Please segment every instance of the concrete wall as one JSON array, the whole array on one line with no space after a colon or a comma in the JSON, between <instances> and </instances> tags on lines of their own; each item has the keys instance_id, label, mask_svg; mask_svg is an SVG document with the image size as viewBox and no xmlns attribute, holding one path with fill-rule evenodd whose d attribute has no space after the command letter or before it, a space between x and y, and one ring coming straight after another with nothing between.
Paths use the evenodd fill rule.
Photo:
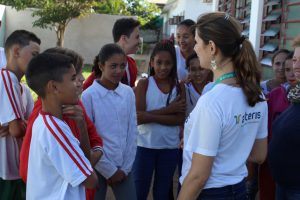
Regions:
<instances>
[{"instance_id":1,"label":"concrete wall","mask_svg":"<svg viewBox=\"0 0 300 200\"><path fill-rule=\"evenodd\" d=\"M64 47L72 49L81 54L84 58L86 63L92 63L94 58L99 52L100 48L105 44L113 42L112 33L112 29L113 25L117 19L124 17L124 16L109 15L95 14L91 14L91 15L77 19L73 19L68 26L65 33L65 42ZM56 46L56 35L54 30L44 29L32 27L32 23L35 19L31 16L32 12L32 9L28 9L23 11L17 11L7 6L6 9L6 25L5 38L15 30L20 29L25 29L33 32L40 38L42 42L41 47L42 51L48 48Z\"/></svg>"}]
</instances>

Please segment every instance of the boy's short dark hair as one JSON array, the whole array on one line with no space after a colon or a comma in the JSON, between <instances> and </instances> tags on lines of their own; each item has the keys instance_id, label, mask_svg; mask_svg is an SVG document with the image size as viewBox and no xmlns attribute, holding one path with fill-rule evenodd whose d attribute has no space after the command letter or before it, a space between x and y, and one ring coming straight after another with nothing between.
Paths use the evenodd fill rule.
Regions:
<instances>
[{"instance_id":1,"label":"boy's short dark hair","mask_svg":"<svg viewBox=\"0 0 300 200\"><path fill-rule=\"evenodd\" d=\"M43 53L36 56L31 60L29 64L25 75L28 86L34 91L42 98L46 97L45 96L45 88L47 84L50 80L52 80L60 82L63 80L63 75L73 66L72 63L72 59L68 56L57 53Z\"/></svg>"},{"instance_id":2,"label":"boy's short dark hair","mask_svg":"<svg viewBox=\"0 0 300 200\"><path fill-rule=\"evenodd\" d=\"M69 56L72 59L72 63L75 68L76 72L76 74L80 73L82 69L83 65L83 57L81 55L74 51L70 49L61 47L52 47L54 48L50 48L44 51L44 53L57 53Z\"/></svg>"},{"instance_id":3,"label":"boy's short dark hair","mask_svg":"<svg viewBox=\"0 0 300 200\"><path fill-rule=\"evenodd\" d=\"M127 35L125 36L130 37L131 34L136 27L140 26L140 22L136 20L133 18L120 18L122 19L118 19L115 23L112 30L113 38L115 43L119 41L121 36L123 35Z\"/></svg>"},{"instance_id":4,"label":"boy's short dark hair","mask_svg":"<svg viewBox=\"0 0 300 200\"><path fill-rule=\"evenodd\" d=\"M30 41L38 43L39 45L41 44L41 40L33 33L25 30L17 30L15 31L9 35L5 42L5 53L7 54L9 49L14 45L17 44L21 46L22 47L29 45Z\"/></svg>"},{"instance_id":5,"label":"boy's short dark hair","mask_svg":"<svg viewBox=\"0 0 300 200\"><path fill-rule=\"evenodd\" d=\"M186 60L186 69L189 69L190 65L190 61L196 58L198 59L198 57L196 53L195 52L193 53L189 56L188 57Z\"/></svg>"}]
</instances>

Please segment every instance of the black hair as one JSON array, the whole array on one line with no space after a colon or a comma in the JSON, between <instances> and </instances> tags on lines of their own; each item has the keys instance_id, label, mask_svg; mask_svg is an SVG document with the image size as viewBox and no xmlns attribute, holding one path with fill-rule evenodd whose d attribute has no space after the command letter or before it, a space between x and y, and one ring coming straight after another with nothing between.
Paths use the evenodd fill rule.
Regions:
<instances>
[{"instance_id":1,"label":"black hair","mask_svg":"<svg viewBox=\"0 0 300 200\"><path fill-rule=\"evenodd\" d=\"M155 46L150 57L150 61L149 66L150 70L150 76L154 76L155 74L154 67L150 65L154 60L154 57L160 52L164 51L169 52L173 61L174 65L169 75L172 81L171 86L171 90L169 93L166 105L169 105L169 103L173 87L176 86L177 95L179 95L181 93L181 89L179 83L177 75L177 70L176 53L174 45L171 41L167 40L163 40L155 45Z\"/></svg>"},{"instance_id":2,"label":"black hair","mask_svg":"<svg viewBox=\"0 0 300 200\"><path fill-rule=\"evenodd\" d=\"M120 18L122 19L118 19L115 23L112 30L113 38L115 43L119 41L121 36L123 35L127 35L125 36L130 37L131 34L135 28L140 26L140 22L136 20L133 18Z\"/></svg>"},{"instance_id":3,"label":"black hair","mask_svg":"<svg viewBox=\"0 0 300 200\"><path fill-rule=\"evenodd\" d=\"M40 45L41 44L41 40L33 33L25 30L17 30L15 31L9 35L5 42L5 47L4 45L6 55L8 55L8 52L11 47L16 44L20 45L22 47L29 45L30 41L35 42Z\"/></svg>"},{"instance_id":4,"label":"black hair","mask_svg":"<svg viewBox=\"0 0 300 200\"><path fill-rule=\"evenodd\" d=\"M83 57L81 55L74 51L73 50L61 47L52 47L54 48L50 48L44 51L44 53L57 53L69 56L72 60L72 63L75 68L76 72L76 74L80 73L81 70L83 66Z\"/></svg>"},{"instance_id":5,"label":"black hair","mask_svg":"<svg viewBox=\"0 0 300 200\"><path fill-rule=\"evenodd\" d=\"M189 70L190 66L190 64L191 60L195 59L199 59L196 53L195 52L189 56L188 57L186 60L186 69ZM205 82L208 83L213 81L213 74L212 70L208 69L204 69L204 70L208 70L209 71L207 77L205 77Z\"/></svg>"},{"instance_id":6,"label":"black hair","mask_svg":"<svg viewBox=\"0 0 300 200\"><path fill-rule=\"evenodd\" d=\"M25 74L28 86L42 98L45 98L46 94L45 92L45 88L49 81L52 80L60 82L63 80L63 75L68 72L68 70L72 67L73 67L72 63L72 59L68 56L57 53L42 53L33 58L32 59L29 63L28 68Z\"/></svg>"},{"instance_id":7,"label":"black hair","mask_svg":"<svg viewBox=\"0 0 300 200\"><path fill-rule=\"evenodd\" d=\"M294 52L292 51L290 52L289 53L283 63L283 65L284 67L287 60L291 60L293 57L294 56Z\"/></svg>"},{"instance_id":8,"label":"black hair","mask_svg":"<svg viewBox=\"0 0 300 200\"><path fill-rule=\"evenodd\" d=\"M99 78L99 76L100 78L102 73L99 67L99 63L100 64L104 65L106 61L114 55L117 54L121 54L125 56L126 56L125 52L123 50L119 45L112 43L111 44L107 44L102 47L98 55L95 57L92 70L93 71L95 72L95 76Z\"/></svg>"},{"instance_id":9,"label":"black hair","mask_svg":"<svg viewBox=\"0 0 300 200\"><path fill-rule=\"evenodd\" d=\"M196 58L199 59L196 53L195 52L193 53L189 56L188 57L186 60L186 69L189 69L190 65L190 61Z\"/></svg>"},{"instance_id":10,"label":"black hair","mask_svg":"<svg viewBox=\"0 0 300 200\"><path fill-rule=\"evenodd\" d=\"M273 54L272 59L272 66L274 63L275 57L281 53L289 54L291 52L289 50L285 49L280 49L278 50Z\"/></svg>"},{"instance_id":11,"label":"black hair","mask_svg":"<svg viewBox=\"0 0 300 200\"><path fill-rule=\"evenodd\" d=\"M186 19L182 21L178 24L177 28L178 27L180 26L184 26L188 27L193 35L194 37L195 35L195 25L196 25L195 21L194 21L190 19Z\"/></svg>"}]
</instances>

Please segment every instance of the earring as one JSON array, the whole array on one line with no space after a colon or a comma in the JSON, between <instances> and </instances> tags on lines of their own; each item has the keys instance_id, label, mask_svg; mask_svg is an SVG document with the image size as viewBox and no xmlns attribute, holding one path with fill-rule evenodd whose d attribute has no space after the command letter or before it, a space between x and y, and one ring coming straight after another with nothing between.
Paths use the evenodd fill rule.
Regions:
<instances>
[{"instance_id":1,"label":"earring","mask_svg":"<svg viewBox=\"0 0 300 200\"><path fill-rule=\"evenodd\" d=\"M211 67L214 71L215 70L217 69L217 65L215 60L213 59L210 61Z\"/></svg>"}]
</instances>

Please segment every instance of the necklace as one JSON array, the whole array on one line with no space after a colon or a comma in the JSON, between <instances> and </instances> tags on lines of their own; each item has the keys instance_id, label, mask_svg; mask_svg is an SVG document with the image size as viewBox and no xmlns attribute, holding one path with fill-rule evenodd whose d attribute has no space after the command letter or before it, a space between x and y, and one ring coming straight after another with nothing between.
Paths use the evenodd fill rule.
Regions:
<instances>
[{"instance_id":1,"label":"necklace","mask_svg":"<svg viewBox=\"0 0 300 200\"><path fill-rule=\"evenodd\" d=\"M213 88L218 84L224 80L236 77L236 73L234 72L230 72L225 74L224 74L217 79L214 83L211 89Z\"/></svg>"}]
</instances>

